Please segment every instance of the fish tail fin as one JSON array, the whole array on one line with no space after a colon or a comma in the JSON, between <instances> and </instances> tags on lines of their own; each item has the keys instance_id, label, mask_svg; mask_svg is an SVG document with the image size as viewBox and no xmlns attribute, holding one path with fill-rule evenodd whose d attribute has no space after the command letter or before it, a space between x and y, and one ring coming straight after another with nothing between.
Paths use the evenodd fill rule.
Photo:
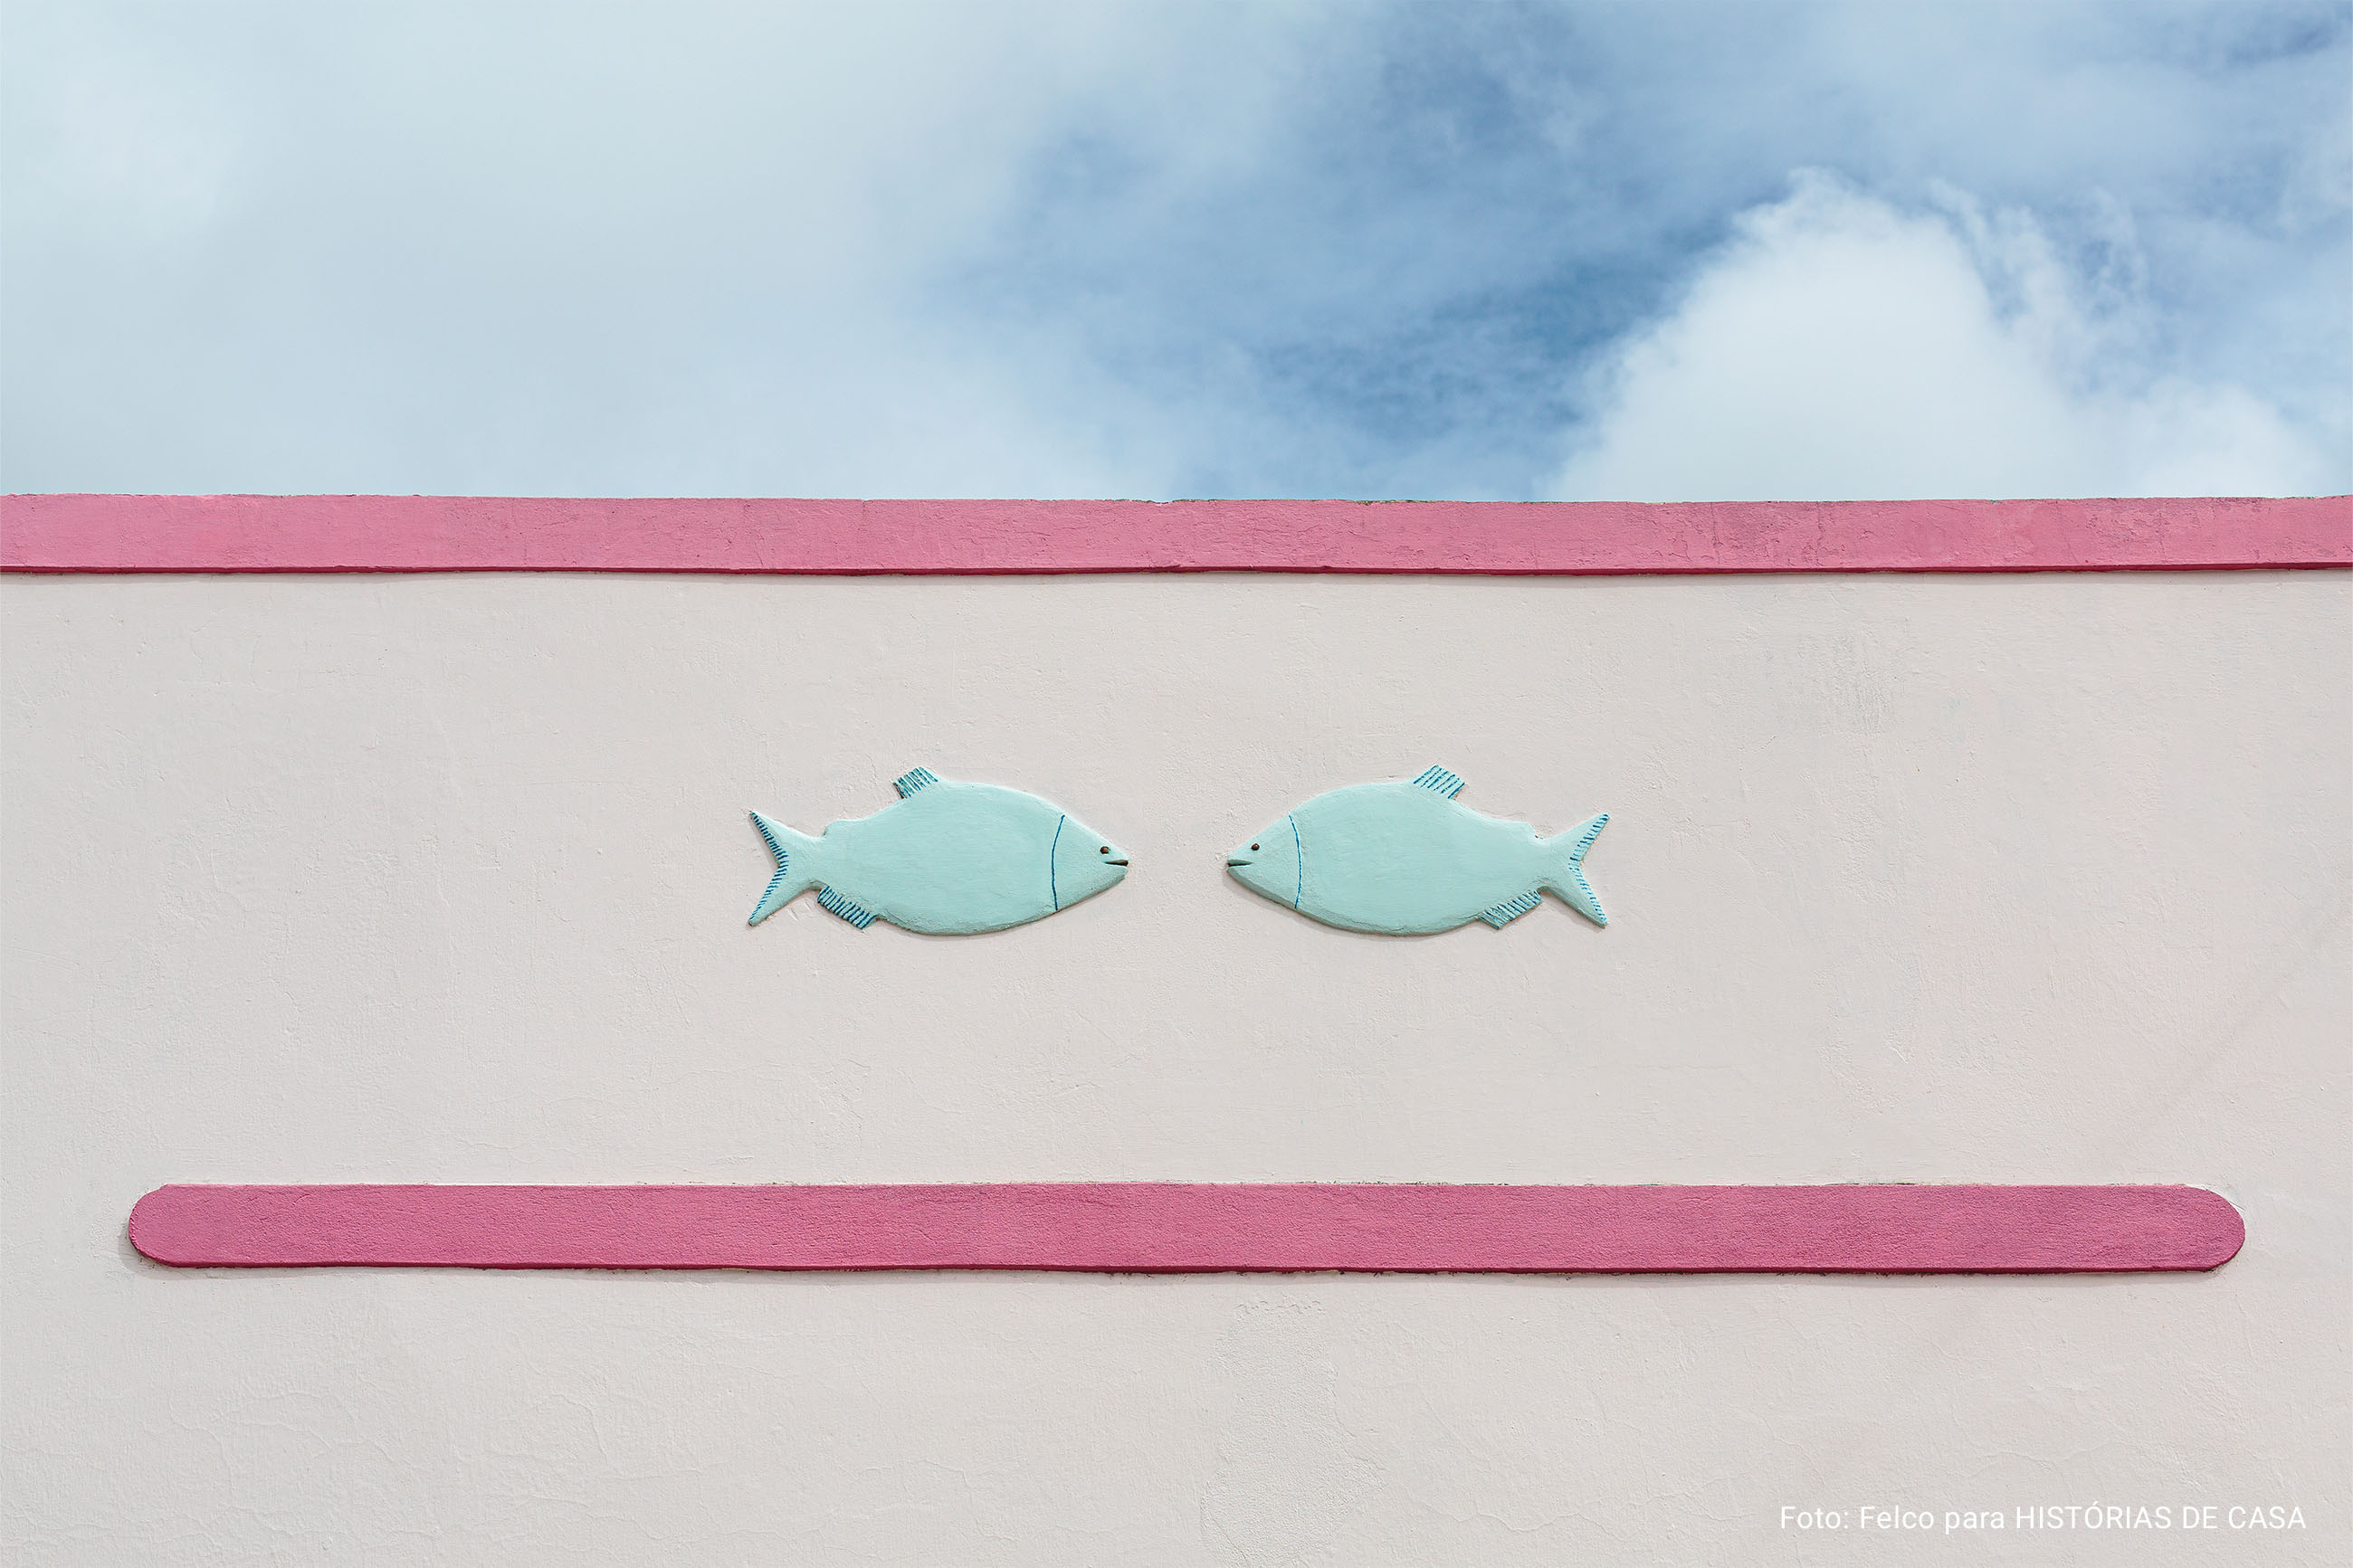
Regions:
<instances>
[{"instance_id":1,"label":"fish tail fin","mask_svg":"<svg viewBox=\"0 0 2353 1568\"><path fill-rule=\"evenodd\" d=\"M755 926L792 899L821 881L817 867L818 840L782 825L754 810L750 818L776 857L776 870L747 922Z\"/></svg>"},{"instance_id":2,"label":"fish tail fin","mask_svg":"<svg viewBox=\"0 0 2353 1568\"><path fill-rule=\"evenodd\" d=\"M1607 812L1596 815L1567 832L1545 841L1546 847L1552 852L1553 863L1544 886L1599 926L1608 924L1608 917L1583 870L1584 857L1610 817Z\"/></svg>"}]
</instances>

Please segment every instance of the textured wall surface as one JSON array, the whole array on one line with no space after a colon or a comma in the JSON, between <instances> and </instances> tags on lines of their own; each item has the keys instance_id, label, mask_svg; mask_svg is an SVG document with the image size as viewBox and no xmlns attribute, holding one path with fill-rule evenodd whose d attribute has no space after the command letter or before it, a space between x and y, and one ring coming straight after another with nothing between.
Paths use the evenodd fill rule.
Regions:
<instances>
[{"instance_id":1,"label":"textured wall surface","mask_svg":"<svg viewBox=\"0 0 2353 1568\"><path fill-rule=\"evenodd\" d=\"M2342 573L1949 578L1476 579L12 578L0 585L5 654L5 1553L13 1563L2341 1563L2348 1559L2348 1453L2353 586ZM165 1181L948 1181L1124 1177L1196 1180L2198 1182L2245 1212L2247 1248L2213 1276L2045 1279L504 1275L459 1271L173 1271L141 1260L123 1236L132 1201ZM1351 937L1278 910L1225 878L1225 847L1314 790L1440 763L1468 778L1465 805L1552 829L1615 812L1587 865L1613 920L1600 931L1562 908L1421 941ZM772 867L747 806L807 829L877 808L914 765L1046 794L1131 848L1126 884L1050 921L977 940L854 930L804 900L755 930L743 924ZM1942 1531L1947 1510L2214 1506L2217 1529ZM1858 1527L1860 1505L1932 1510L1900 1543ZM2303 1530L2231 1531L2232 1508L2300 1507ZM1784 1527L1784 1505L1841 1511L1836 1533Z\"/></svg>"}]
</instances>

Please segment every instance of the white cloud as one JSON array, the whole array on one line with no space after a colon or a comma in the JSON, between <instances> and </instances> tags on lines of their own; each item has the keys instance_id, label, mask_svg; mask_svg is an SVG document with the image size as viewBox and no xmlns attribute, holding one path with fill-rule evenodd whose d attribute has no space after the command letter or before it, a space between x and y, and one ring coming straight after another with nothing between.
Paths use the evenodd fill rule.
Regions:
<instances>
[{"instance_id":1,"label":"white cloud","mask_svg":"<svg viewBox=\"0 0 2353 1568\"><path fill-rule=\"evenodd\" d=\"M1942 210L1907 214L1821 174L1804 174L1790 198L1741 215L1736 238L1703 268L1677 309L1619 343L1591 381L1598 407L1553 490L1577 499L1686 500L2328 493L2348 488L2319 447L2266 402L2240 386L2168 374L2156 368L2149 318L2131 278L2080 276L2063 263L2030 216L2014 213L1989 220L1965 198L1948 194Z\"/></svg>"},{"instance_id":2,"label":"white cloud","mask_svg":"<svg viewBox=\"0 0 2353 1568\"><path fill-rule=\"evenodd\" d=\"M802 0L517 0L322 7L295 0L15 0L0 53L1 488L576 493L1533 496L1550 487L1641 494L2343 488L2353 437L2343 74L2353 26L2255 7L1460 7L923 0L860 8ZM1820 164L1898 210L1826 184L1752 213L1727 251L1694 249L1797 168ZM1924 203L1941 176L2043 226ZM1597 359L1608 368L1576 405L1563 390ZM2073 256L2147 258L2086 272Z\"/></svg>"},{"instance_id":3,"label":"white cloud","mask_svg":"<svg viewBox=\"0 0 2353 1568\"><path fill-rule=\"evenodd\" d=\"M1278 109L1301 18L1281 10L1204 36L1181 9L1032 3L851 8L821 5L408 6L311 11L273 2L186 10L34 5L11 20L0 152L9 192L6 452L11 487L566 493L1119 494L1167 489L1170 444L1055 332L1009 333L955 297L957 272L1021 211L1039 166L1075 134L1165 148L1193 177L1213 179ZM1074 385L1101 395L1072 411Z\"/></svg>"}]
</instances>

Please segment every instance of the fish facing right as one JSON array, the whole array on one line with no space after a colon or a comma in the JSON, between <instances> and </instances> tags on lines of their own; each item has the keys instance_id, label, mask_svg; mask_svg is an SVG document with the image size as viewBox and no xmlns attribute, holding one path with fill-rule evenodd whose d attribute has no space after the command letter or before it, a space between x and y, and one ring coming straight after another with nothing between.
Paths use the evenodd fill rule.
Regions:
<instances>
[{"instance_id":1,"label":"fish facing right","mask_svg":"<svg viewBox=\"0 0 2353 1568\"><path fill-rule=\"evenodd\" d=\"M1531 825L1485 816L1455 801L1465 781L1444 768L1431 767L1414 779L1347 786L1317 795L1274 822L1226 858L1230 873L1255 892L1331 926L1379 934L1426 934L1445 931L1479 919L1499 928L1538 906L1541 892L1550 891L1599 926L1608 919L1584 872L1583 861L1609 816L1604 812L1554 837L1540 837Z\"/></svg>"},{"instance_id":2,"label":"fish facing right","mask_svg":"<svg viewBox=\"0 0 2353 1568\"><path fill-rule=\"evenodd\" d=\"M914 932L953 936L994 931L1046 917L1116 885L1130 865L1125 852L1039 796L1003 786L944 780L919 766L893 782L899 799L866 817L832 823L820 835L805 835L754 810L751 819L776 858L775 873L748 921L756 926L804 890L818 888L819 906L863 931L878 919Z\"/></svg>"}]
</instances>

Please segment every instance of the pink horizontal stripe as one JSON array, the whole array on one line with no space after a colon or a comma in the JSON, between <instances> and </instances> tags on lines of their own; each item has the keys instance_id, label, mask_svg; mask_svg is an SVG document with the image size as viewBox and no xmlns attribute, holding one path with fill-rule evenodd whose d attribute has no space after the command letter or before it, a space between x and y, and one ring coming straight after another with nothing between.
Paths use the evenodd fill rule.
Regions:
<instances>
[{"instance_id":1,"label":"pink horizontal stripe","mask_svg":"<svg viewBox=\"0 0 2353 1568\"><path fill-rule=\"evenodd\" d=\"M1340 500L1142 501L501 499L496 498L32 495L0 502L0 569L17 572L411 572L522 570L840 574L961 574L1244 571L1535 574L1894 571L1975 572L2346 566L2353 563L2353 498L1689 503L1356 502Z\"/></svg>"},{"instance_id":2,"label":"pink horizontal stripe","mask_svg":"<svg viewBox=\"0 0 2353 1568\"><path fill-rule=\"evenodd\" d=\"M1916 1185L1702 1186L1079 1184L928 1185L540 1186L412 1185L168 1185L146 1194L132 1212L130 1237L149 1258L182 1266L446 1266L507 1268L1018 1269L1107 1271L1828 1272L2097 1272L2214 1268L2237 1253L2245 1234L2238 1211L2214 1193L2189 1186Z\"/></svg>"}]
</instances>

